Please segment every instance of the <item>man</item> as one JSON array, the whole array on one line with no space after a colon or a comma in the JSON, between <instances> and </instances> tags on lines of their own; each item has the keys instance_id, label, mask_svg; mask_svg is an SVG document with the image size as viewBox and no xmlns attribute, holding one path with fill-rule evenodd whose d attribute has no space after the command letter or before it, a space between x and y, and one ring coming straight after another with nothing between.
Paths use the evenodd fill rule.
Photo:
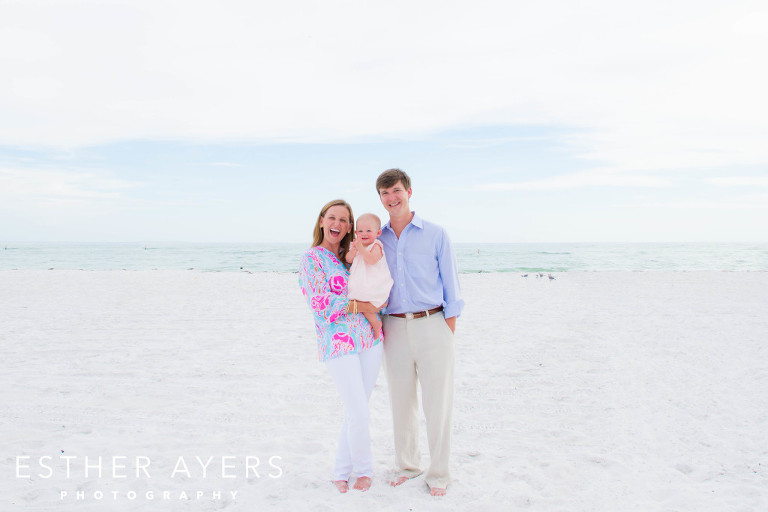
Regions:
<instances>
[{"instance_id":1,"label":"man","mask_svg":"<svg viewBox=\"0 0 768 512\"><path fill-rule=\"evenodd\" d=\"M384 320L384 354L393 418L396 459L398 474L392 485L397 486L422 473L419 446L417 385L420 380L431 463L424 478L434 496L444 496L450 479L449 468L453 402L454 348L453 335L458 317L464 306L460 293L455 255L445 230L440 226L426 221L410 210L409 203L412 192L409 176L399 169L390 169L379 175L376 185L382 204L389 214L390 221L382 228L381 240L394 284L391 290Z\"/></svg>"}]
</instances>

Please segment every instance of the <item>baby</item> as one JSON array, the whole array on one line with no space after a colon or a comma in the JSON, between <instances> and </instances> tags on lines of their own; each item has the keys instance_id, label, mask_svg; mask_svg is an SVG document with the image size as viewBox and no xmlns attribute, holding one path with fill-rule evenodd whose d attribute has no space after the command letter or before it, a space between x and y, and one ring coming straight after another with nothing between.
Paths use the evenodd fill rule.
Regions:
<instances>
[{"instance_id":1,"label":"baby","mask_svg":"<svg viewBox=\"0 0 768 512\"><path fill-rule=\"evenodd\" d=\"M362 215L358 218L355 232L356 236L346 256L347 263L351 263L350 274L348 282L348 298L371 303L378 308L387 301L393 283L383 250L383 244L376 238L381 235L381 221L376 215L368 213ZM363 313L370 323L376 339L382 336L382 322L376 313Z\"/></svg>"}]
</instances>

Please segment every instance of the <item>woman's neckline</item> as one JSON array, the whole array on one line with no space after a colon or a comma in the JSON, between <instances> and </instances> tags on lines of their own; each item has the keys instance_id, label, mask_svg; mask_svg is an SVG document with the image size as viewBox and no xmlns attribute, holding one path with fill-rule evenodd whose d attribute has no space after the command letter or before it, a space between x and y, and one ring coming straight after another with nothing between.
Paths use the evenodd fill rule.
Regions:
<instances>
[{"instance_id":1,"label":"woman's neckline","mask_svg":"<svg viewBox=\"0 0 768 512\"><path fill-rule=\"evenodd\" d=\"M321 249L330 254L340 263L341 263L341 260L339 258L339 256L329 249L326 248L320 245L315 246L315 248Z\"/></svg>"}]
</instances>

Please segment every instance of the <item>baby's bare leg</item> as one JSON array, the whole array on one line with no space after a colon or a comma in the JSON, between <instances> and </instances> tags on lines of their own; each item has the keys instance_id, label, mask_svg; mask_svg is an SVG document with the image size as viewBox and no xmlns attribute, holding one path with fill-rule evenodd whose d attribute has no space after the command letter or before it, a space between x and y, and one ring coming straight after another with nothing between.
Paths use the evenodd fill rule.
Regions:
<instances>
[{"instance_id":1,"label":"baby's bare leg","mask_svg":"<svg viewBox=\"0 0 768 512\"><path fill-rule=\"evenodd\" d=\"M363 313L364 315L371 325L374 334L374 338L377 339L382 335L382 322L376 313Z\"/></svg>"}]
</instances>

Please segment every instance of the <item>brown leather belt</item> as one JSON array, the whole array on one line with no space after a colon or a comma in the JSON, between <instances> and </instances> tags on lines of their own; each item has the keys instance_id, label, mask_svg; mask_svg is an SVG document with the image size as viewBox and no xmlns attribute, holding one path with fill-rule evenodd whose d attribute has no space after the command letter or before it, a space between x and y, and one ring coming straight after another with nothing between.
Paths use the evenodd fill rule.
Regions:
<instances>
[{"instance_id":1,"label":"brown leather belt","mask_svg":"<svg viewBox=\"0 0 768 512\"><path fill-rule=\"evenodd\" d=\"M437 307L426 311L422 311L414 313L406 313L388 314L391 316L400 318L413 319L421 318L427 316L437 313L443 310L442 305Z\"/></svg>"}]
</instances>

